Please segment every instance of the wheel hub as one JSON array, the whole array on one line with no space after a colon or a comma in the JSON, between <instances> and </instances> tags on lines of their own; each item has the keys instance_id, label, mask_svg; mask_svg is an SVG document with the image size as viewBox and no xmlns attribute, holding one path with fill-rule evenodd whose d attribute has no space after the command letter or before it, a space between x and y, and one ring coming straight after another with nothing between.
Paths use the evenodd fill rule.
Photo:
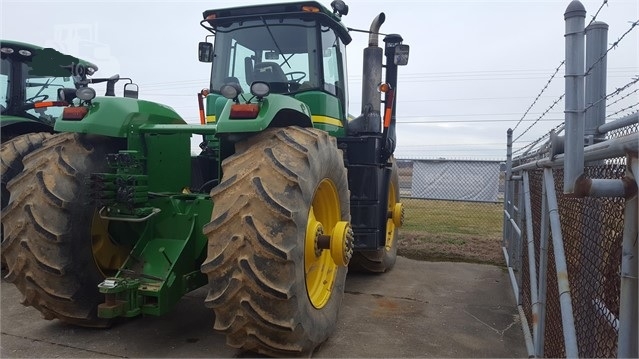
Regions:
<instances>
[{"instance_id":1,"label":"wheel hub","mask_svg":"<svg viewBox=\"0 0 639 359\"><path fill-rule=\"evenodd\" d=\"M315 232L316 234L315 241L316 245L315 249L316 257L320 256L322 250L329 250L331 257L335 263L340 266L347 266L352 256L354 244L354 235L349 223L345 221L341 221L336 224L331 235L325 235L320 225Z\"/></svg>"},{"instance_id":2,"label":"wheel hub","mask_svg":"<svg viewBox=\"0 0 639 359\"><path fill-rule=\"evenodd\" d=\"M389 214L389 218L392 219L393 222L396 227L400 227L403 226L405 218L405 211L404 207L402 203L396 203Z\"/></svg>"}]
</instances>

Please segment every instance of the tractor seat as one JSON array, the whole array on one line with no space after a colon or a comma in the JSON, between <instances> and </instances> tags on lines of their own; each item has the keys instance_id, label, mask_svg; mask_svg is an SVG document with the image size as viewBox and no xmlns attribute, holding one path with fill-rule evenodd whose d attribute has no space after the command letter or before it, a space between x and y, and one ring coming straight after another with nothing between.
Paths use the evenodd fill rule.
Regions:
<instances>
[{"instance_id":1,"label":"tractor seat","mask_svg":"<svg viewBox=\"0 0 639 359\"><path fill-rule=\"evenodd\" d=\"M263 62L255 64L253 74L254 74L253 79L255 81L261 81L269 83L271 92L276 93L284 93L288 92L288 82L284 73L280 66L276 63L272 62Z\"/></svg>"}]
</instances>

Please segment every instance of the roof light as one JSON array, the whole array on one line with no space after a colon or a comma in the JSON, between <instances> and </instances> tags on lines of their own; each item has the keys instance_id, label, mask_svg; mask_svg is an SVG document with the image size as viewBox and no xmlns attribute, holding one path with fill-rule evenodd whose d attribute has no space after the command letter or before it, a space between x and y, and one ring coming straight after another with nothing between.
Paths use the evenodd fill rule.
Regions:
<instances>
[{"instance_id":1,"label":"roof light","mask_svg":"<svg viewBox=\"0 0 639 359\"><path fill-rule=\"evenodd\" d=\"M335 13L340 14L338 15L343 16L348 15L349 7L341 0L336 0L331 3L331 6Z\"/></svg>"},{"instance_id":2,"label":"roof light","mask_svg":"<svg viewBox=\"0 0 639 359\"><path fill-rule=\"evenodd\" d=\"M19 50L18 53L23 56L31 56L32 54L32 52L31 51L22 49L23 50Z\"/></svg>"},{"instance_id":3,"label":"roof light","mask_svg":"<svg viewBox=\"0 0 639 359\"><path fill-rule=\"evenodd\" d=\"M206 20L213 20L217 18L217 15L214 13L210 14L206 17L205 21Z\"/></svg>"},{"instance_id":4,"label":"roof light","mask_svg":"<svg viewBox=\"0 0 639 359\"><path fill-rule=\"evenodd\" d=\"M0 47L0 52L6 54L12 54L14 51L14 49L6 47L2 47L1 49Z\"/></svg>"},{"instance_id":5,"label":"roof light","mask_svg":"<svg viewBox=\"0 0 639 359\"><path fill-rule=\"evenodd\" d=\"M311 12L320 12L320 9L318 7L312 6L302 6L302 11Z\"/></svg>"}]
</instances>

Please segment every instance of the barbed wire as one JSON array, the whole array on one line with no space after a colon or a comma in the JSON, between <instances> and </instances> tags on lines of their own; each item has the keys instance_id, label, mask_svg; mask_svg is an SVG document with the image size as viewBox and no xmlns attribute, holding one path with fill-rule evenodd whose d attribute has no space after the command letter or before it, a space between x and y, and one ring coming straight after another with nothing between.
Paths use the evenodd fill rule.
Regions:
<instances>
[{"instance_id":1,"label":"barbed wire","mask_svg":"<svg viewBox=\"0 0 639 359\"><path fill-rule=\"evenodd\" d=\"M595 66L599 64L607 55L611 50L615 49L624 38L624 37L632 31L635 27L639 25L639 20L632 22L630 22L631 24L630 28L624 33L613 43L610 46L592 65L588 68L584 74L584 76L588 76Z\"/></svg>"},{"instance_id":2,"label":"barbed wire","mask_svg":"<svg viewBox=\"0 0 639 359\"><path fill-rule=\"evenodd\" d=\"M594 15L591 20L586 27L586 28L592 24L596 19L598 15L604 6L607 5L608 1L609 0L604 0L602 4L601 4L599 8Z\"/></svg>"},{"instance_id":3,"label":"barbed wire","mask_svg":"<svg viewBox=\"0 0 639 359\"><path fill-rule=\"evenodd\" d=\"M612 106L621 101L625 99L631 95L635 93L639 92L639 88L636 89L621 97L615 101L611 103L606 106L607 108Z\"/></svg>"},{"instance_id":4,"label":"barbed wire","mask_svg":"<svg viewBox=\"0 0 639 359\"><path fill-rule=\"evenodd\" d=\"M516 130L528 113L537 102L541 96L545 91L561 68L565 63L565 60L562 60L561 62L555 70L554 72L548 80L547 82L536 97L533 102L528 108L520 119L514 127L513 130L514 131Z\"/></svg>"},{"instance_id":5,"label":"barbed wire","mask_svg":"<svg viewBox=\"0 0 639 359\"><path fill-rule=\"evenodd\" d=\"M606 101L614 97L627 89L638 82L639 82L639 76L636 76L628 83L623 86L616 89L612 92L608 94L604 97L587 106L586 106L585 110L587 110L603 101ZM607 107L627 97L631 94L635 92L637 92L637 89L629 94L626 95L614 102L606 106Z\"/></svg>"},{"instance_id":6,"label":"barbed wire","mask_svg":"<svg viewBox=\"0 0 639 359\"><path fill-rule=\"evenodd\" d=\"M634 104L621 109L605 117L607 118L607 119L612 117L620 113L622 113L635 107L639 106L639 102L638 102Z\"/></svg>"},{"instance_id":7,"label":"barbed wire","mask_svg":"<svg viewBox=\"0 0 639 359\"><path fill-rule=\"evenodd\" d=\"M550 132L555 131L555 133L558 133L563 130L564 125L565 127L565 122L562 122L556 126L550 131L536 139L537 140L532 141L527 145L514 151L513 155L523 151L527 152L540 142L550 136Z\"/></svg>"},{"instance_id":8,"label":"barbed wire","mask_svg":"<svg viewBox=\"0 0 639 359\"><path fill-rule=\"evenodd\" d=\"M513 143L517 141L520 138L539 122L549 111L553 109L555 105L556 105L564 98L565 94L563 94L557 98L537 119L527 128L517 137L513 140Z\"/></svg>"}]
</instances>

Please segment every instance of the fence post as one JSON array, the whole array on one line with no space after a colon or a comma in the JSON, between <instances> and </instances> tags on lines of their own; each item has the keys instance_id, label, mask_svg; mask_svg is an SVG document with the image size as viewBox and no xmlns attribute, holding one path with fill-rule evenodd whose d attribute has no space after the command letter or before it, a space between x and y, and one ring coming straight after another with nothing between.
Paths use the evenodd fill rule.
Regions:
<instances>
[{"instance_id":1,"label":"fence post","mask_svg":"<svg viewBox=\"0 0 639 359\"><path fill-rule=\"evenodd\" d=\"M507 131L507 155L505 172L504 185L504 217L502 247L504 248L508 248L508 242L510 239L510 230L509 219L507 214L512 216L510 209L509 203L512 196L510 192L510 177L512 173L512 135L513 131L509 128Z\"/></svg>"},{"instance_id":2,"label":"fence post","mask_svg":"<svg viewBox=\"0 0 639 359\"><path fill-rule=\"evenodd\" d=\"M639 201L636 192L632 197L626 198L624 214L624 226L622 248L621 277L618 343L618 358L634 358L639 356L638 340L639 332L638 326L639 320L638 282L639 272L639 247L636 241L639 235L638 224L638 211ZM639 157L627 155L626 179L634 180L634 186L638 185L636 181L639 174Z\"/></svg>"},{"instance_id":3,"label":"fence post","mask_svg":"<svg viewBox=\"0 0 639 359\"><path fill-rule=\"evenodd\" d=\"M608 31L609 26L605 23L596 21L589 25L586 29L586 68L590 70L585 79L585 135L590 145L605 139L605 135L599 133L598 128L605 123L606 107L607 58L606 58Z\"/></svg>"},{"instance_id":4,"label":"fence post","mask_svg":"<svg viewBox=\"0 0 639 359\"><path fill-rule=\"evenodd\" d=\"M564 152L565 156L564 161L565 165L564 176L564 193L569 194L574 193L575 180L583 174L584 160L583 148L584 144L584 120L585 116L584 109L584 32L586 11L581 2L574 0L568 6L564 15L565 21L565 144Z\"/></svg>"},{"instance_id":5,"label":"fence post","mask_svg":"<svg viewBox=\"0 0 639 359\"><path fill-rule=\"evenodd\" d=\"M535 335L535 356L539 358L544 357L545 331L547 284L548 243L549 235L549 216L548 212L546 188L547 188L546 182L542 179L541 217L540 224L540 251L538 284L539 288L538 300L539 302L539 315L538 319L539 323Z\"/></svg>"},{"instance_id":6,"label":"fence post","mask_svg":"<svg viewBox=\"0 0 639 359\"><path fill-rule=\"evenodd\" d=\"M570 285L562 235L560 218L559 214L556 194L554 186L554 180L551 168L544 169L544 181L546 185L547 202L553 243L553 247L557 276L559 299L561 312L566 358L577 358L579 355L578 348L572 303Z\"/></svg>"},{"instance_id":7,"label":"fence post","mask_svg":"<svg viewBox=\"0 0 639 359\"><path fill-rule=\"evenodd\" d=\"M537 328L539 320L539 311L538 288L535 255L532 214L532 210L530 194L530 184L528 172L524 170L523 175L524 209L526 228L526 235L528 259L530 294L532 310L533 341L538 340L536 337L538 329Z\"/></svg>"}]
</instances>

